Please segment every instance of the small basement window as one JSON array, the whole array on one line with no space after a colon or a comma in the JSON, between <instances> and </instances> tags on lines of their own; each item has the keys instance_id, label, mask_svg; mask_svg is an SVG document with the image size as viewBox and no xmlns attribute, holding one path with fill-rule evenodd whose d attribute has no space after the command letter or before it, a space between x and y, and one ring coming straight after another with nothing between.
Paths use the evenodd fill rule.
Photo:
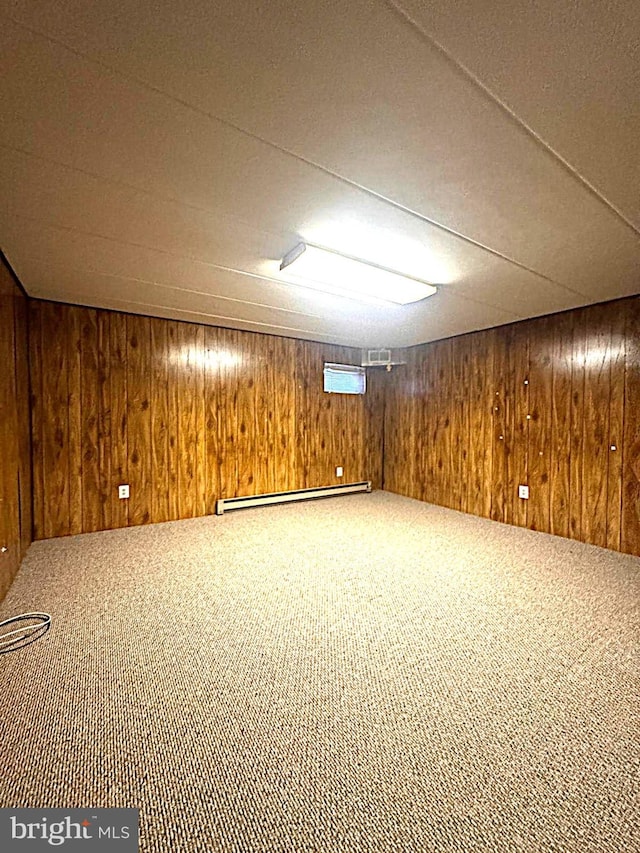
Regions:
<instances>
[{"instance_id":1,"label":"small basement window","mask_svg":"<svg viewBox=\"0 0 640 853\"><path fill-rule=\"evenodd\" d=\"M366 390L366 373L365 368L359 366L329 363L325 363L324 368L324 391L328 393L353 394L364 394Z\"/></svg>"}]
</instances>

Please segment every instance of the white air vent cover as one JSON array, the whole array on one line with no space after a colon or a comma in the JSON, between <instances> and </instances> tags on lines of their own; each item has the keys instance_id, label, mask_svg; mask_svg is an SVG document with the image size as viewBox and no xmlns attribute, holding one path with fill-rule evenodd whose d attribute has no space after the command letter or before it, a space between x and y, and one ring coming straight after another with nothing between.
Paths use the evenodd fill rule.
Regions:
<instances>
[{"instance_id":1,"label":"white air vent cover","mask_svg":"<svg viewBox=\"0 0 640 853\"><path fill-rule=\"evenodd\" d=\"M380 365L386 365L391 363L391 349L379 349L375 350L366 350L366 363L371 366Z\"/></svg>"}]
</instances>

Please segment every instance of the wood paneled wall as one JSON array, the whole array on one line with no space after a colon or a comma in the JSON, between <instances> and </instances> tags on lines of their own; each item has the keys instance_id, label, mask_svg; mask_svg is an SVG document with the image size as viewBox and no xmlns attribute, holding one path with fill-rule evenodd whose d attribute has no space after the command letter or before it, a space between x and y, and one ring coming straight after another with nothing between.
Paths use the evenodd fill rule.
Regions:
<instances>
[{"instance_id":1,"label":"wood paneled wall","mask_svg":"<svg viewBox=\"0 0 640 853\"><path fill-rule=\"evenodd\" d=\"M0 263L0 380L0 444L2 455L0 471L0 550L0 567L0 601L4 597L31 542L32 536L31 457L29 415L29 399L27 301L23 293L15 283L10 271L2 259Z\"/></svg>"},{"instance_id":2,"label":"wood paneled wall","mask_svg":"<svg viewBox=\"0 0 640 853\"><path fill-rule=\"evenodd\" d=\"M381 474L381 420L371 410L381 404L383 388L379 377L373 378L371 393L364 396L327 395L322 390L323 362L359 363L360 350L39 301L30 302L35 537L40 538L212 514L218 498L320 486L371 479L379 486ZM130 500L119 500L117 486L130 484ZM338 464L345 468L342 480L334 475Z\"/></svg>"},{"instance_id":3,"label":"wood paneled wall","mask_svg":"<svg viewBox=\"0 0 640 853\"><path fill-rule=\"evenodd\" d=\"M36 538L211 514L217 498L335 484L335 465L344 466L344 482L369 479L389 490L478 515L640 555L640 296L411 348L406 365L390 372L370 370L366 397L327 395L322 392L322 366L325 361L358 363L359 350L38 301L30 302L34 527ZM130 500L118 500L117 485L130 483ZM529 501L518 498L518 484L529 485Z\"/></svg>"},{"instance_id":4,"label":"wood paneled wall","mask_svg":"<svg viewBox=\"0 0 640 853\"><path fill-rule=\"evenodd\" d=\"M407 366L393 369L386 385L384 487L394 492L493 519L640 555L640 296L410 348ZM529 500L518 498L518 484L529 485Z\"/></svg>"}]
</instances>

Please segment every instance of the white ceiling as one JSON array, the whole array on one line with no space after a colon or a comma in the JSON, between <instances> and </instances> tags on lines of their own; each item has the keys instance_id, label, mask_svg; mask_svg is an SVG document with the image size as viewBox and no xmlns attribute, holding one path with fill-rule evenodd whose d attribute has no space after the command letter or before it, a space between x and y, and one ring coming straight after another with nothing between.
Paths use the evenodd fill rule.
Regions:
<instances>
[{"instance_id":1,"label":"white ceiling","mask_svg":"<svg viewBox=\"0 0 640 853\"><path fill-rule=\"evenodd\" d=\"M489 0L302 0L99 0L1 0L2 120L0 135L0 245L30 296L357 346L403 346L640 292L640 4L631 0L514 0L508 5ZM275 281L279 259L301 239L346 252L439 284L437 295L409 306L369 306Z\"/></svg>"}]
</instances>

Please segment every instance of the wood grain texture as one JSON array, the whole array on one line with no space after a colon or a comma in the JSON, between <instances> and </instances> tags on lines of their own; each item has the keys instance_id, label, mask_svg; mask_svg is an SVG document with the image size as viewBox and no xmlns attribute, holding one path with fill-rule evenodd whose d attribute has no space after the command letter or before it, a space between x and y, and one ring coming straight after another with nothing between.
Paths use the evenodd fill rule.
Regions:
<instances>
[{"instance_id":1,"label":"wood grain texture","mask_svg":"<svg viewBox=\"0 0 640 853\"><path fill-rule=\"evenodd\" d=\"M551 431L553 412L553 373L554 337L551 323L543 323L536 327L529 336L529 433L529 451L527 481L536 484L531 491L527 507L528 513L527 522L529 527L534 530L549 531L551 526L550 515Z\"/></svg>"},{"instance_id":2,"label":"wood grain texture","mask_svg":"<svg viewBox=\"0 0 640 853\"><path fill-rule=\"evenodd\" d=\"M239 378L238 367L240 356L238 345L238 332L230 330L219 330L219 350L217 355L219 383L217 390L219 405L218 430L218 457L219 495L224 497L237 495L238 475L237 410L237 398Z\"/></svg>"},{"instance_id":3,"label":"wood grain texture","mask_svg":"<svg viewBox=\"0 0 640 853\"><path fill-rule=\"evenodd\" d=\"M586 338L582 483L582 535L586 541L602 546L607 545L607 499L609 448L608 444L609 426L611 337L609 312L606 307L598 313L588 312L586 316Z\"/></svg>"},{"instance_id":4,"label":"wood grain texture","mask_svg":"<svg viewBox=\"0 0 640 853\"><path fill-rule=\"evenodd\" d=\"M369 394L361 397L328 396L321 390L324 361L359 362L359 350L45 303L33 303L30 310L34 527L39 538L86 530L213 513L217 497L327 485L338 481L334 467L343 465L345 482L371 478L392 491L477 514L640 554L640 434L638 424L640 406L639 297L631 298L412 348L405 364L391 371L369 371ZM117 500L117 484L130 483L130 501ZM518 499L518 484L530 485L530 501Z\"/></svg>"},{"instance_id":5,"label":"wood grain texture","mask_svg":"<svg viewBox=\"0 0 640 853\"><path fill-rule=\"evenodd\" d=\"M528 501L518 497L518 489L519 485L528 485L532 489L528 474L529 452L529 426L531 417L529 395L529 340L531 328L530 323L520 323L515 326L513 344L511 351L511 380L513 384L512 396L513 400L513 436L510 457L510 479L512 492L513 508L512 523L518 526L528 526Z\"/></svg>"},{"instance_id":6,"label":"wood grain texture","mask_svg":"<svg viewBox=\"0 0 640 853\"><path fill-rule=\"evenodd\" d=\"M549 532L566 537L570 536L571 439L572 431L571 413L572 363L572 314L563 314L558 316L553 327L553 338L551 406L551 420L550 505Z\"/></svg>"},{"instance_id":7,"label":"wood grain texture","mask_svg":"<svg viewBox=\"0 0 640 853\"><path fill-rule=\"evenodd\" d=\"M640 555L640 329L640 299L635 298L626 313L625 338L626 349L625 368L625 404L623 458L622 522L621 527L621 550L633 554Z\"/></svg>"},{"instance_id":8,"label":"wood grain texture","mask_svg":"<svg viewBox=\"0 0 640 853\"><path fill-rule=\"evenodd\" d=\"M43 344L47 345L46 358L43 352L43 367L46 371L46 378L43 382L43 412L46 420L43 434L44 478L45 494L43 502L44 508L44 537L65 535L77 531L72 528L72 521L79 517L75 495L73 508L70 504L70 493L76 471L71 469L70 460L71 441L69 423L77 410L78 404L77 393L69 396L68 383L70 368L68 356L70 346L77 342L74 315L66 313L64 307L54 304L44 305L43 314L47 331L42 337Z\"/></svg>"},{"instance_id":9,"label":"wood grain texture","mask_svg":"<svg viewBox=\"0 0 640 853\"><path fill-rule=\"evenodd\" d=\"M570 478L569 537L576 539L582 539L582 521L583 499L582 495L585 418L584 399L585 395L586 359L586 323L587 315L585 310L581 309L572 313L571 398Z\"/></svg>"},{"instance_id":10,"label":"wood grain texture","mask_svg":"<svg viewBox=\"0 0 640 853\"><path fill-rule=\"evenodd\" d=\"M239 496L256 494L255 475L255 458L257 447L255 441L255 402L256 398L255 379L255 354L252 348L252 334L245 332L239 332L237 351L238 355L236 396L237 406L237 422L236 447L238 463L237 470L237 483L236 488Z\"/></svg>"},{"instance_id":11,"label":"wood grain texture","mask_svg":"<svg viewBox=\"0 0 640 853\"><path fill-rule=\"evenodd\" d=\"M153 473L151 495L151 518L158 522L170 519L169 497L170 491L169 464L169 371L168 348L168 324L163 320L151 319L150 338L150 346L154 356L152 362L152 375L150 399L151 417L151 464Z\"/></svg>"},{"instance_id":12,"label":"wood grain texture","mask_svg":"<svg viewBox=\"0 0 640 853\"><path fill-rule=\"evenodd\" d=\"M493 440L493 470L491 496L491 519L501 522L507 522L510 516L507 507L512 498L508 478L508 448L510 444L509 407L511 390L508 381L509 347L508 326L495 331L494 365L491 401L493 408L492 422Z\"/></svg>"},{"instance_id":13,"label":"wood grain texture","mask_svg":"<svg viewBox=\"0 0 640 853\"><path fill-rule=\"evenodd\" d=\"M486 501L486 494L491 495L490 489L485 494L485 476L487 468L487 457L491 456L492 446L487 433L487 390L489 369L489 343L487 335L475 333L471 338L470 408L471 415L469 444L470 443L469 457L470 463L468 506L468 512L481 516L485 515Z\"/></svg>"},{"instance_id":14,"label":"wood grain texture","mask_svg":"<svg viewBox=\"0 0 640 853\"><path fill-rule=\"evenodd\" d=\"M98 351L99 340L98 333L97 310L87 310L79 317L80 345L79 359L74 358L77 374L77 383L80 388L80 410L74 419L77 423L79 438L79 453L81 464L75 477L81 498L81 513L80 530L95 531L103 527L102 506L102 495L99 462L99 423L105 418L100 405ZM77 313L81 309L72 309ZM72 488L72 493L77 490Z\"/></svg>"},{"instance_id":15,"label":"wood grain texture","mask_svg":"<svg viewBox=\"0 0 640 853\"><path fill-rule=\"evenodd\" d=\"M24 294L14 285L13 293L14 313L14 352L15 374L15 395L17 426L18 517L20 546L19 559L23 559L33 538L32 466L31 458L30 423L29 374L28 359L29 355L28 334L28 304Z\"/></svg>"},{"instance_id":16,"label":"wood grain texture","mask_svg":"<svg viewBox=\"0 0 640 853\"><path fill-rule=\"evenodd\" d=\"M640 555L640 296L411 348L403 375L392 378L385 390L384 484L390 490L506 522ZM518 498L519 484L530 486L529 501ZM410 459L422 460L420 465L406 465Z\"/></svg>"},{"instance_id":17,"label":"wood grain texture","mask_svg":"<svg viewBox=\"0 0 640 853\"><path fill-rule=\"evenodd\" d=\"M204 378L204 419L205 441L205 504L204 508L205 514L213 514L215 510L215 500L220 488L219 465L219 417L221 412L219 402L219 388L221 367L218 355L219 347L219 330L209 326L205 331L205 338L204 343L206 355Z\"/></svg>"},{"instance_id":18,"label":"wood grain texture","mask_svg":"<svg viewBox=\"0 0 640 853\"><path fill-rule=\"evenodd\" d=\"M109 500L111 508L111 526L115 528L129 526L129 502L118 499L118 485L129 483L128 442L128 415L127 411L128 389L126 365L127 341L127 318L105 312L100 312L109 318L109 358L105 365L108 372L105 380L109 388L110 414L109 423L104 426L110 438L111 460L111 478L109 486Z\"/></svg>"},{"instance_id":19,"label":"wood grain texture","mask_svg":"<svg viewBox=\"0 0 640 853\"><path fill-rule=\"evenodd\" d=\"M440 502L440 471L439 462L441 463L440 439L441 435L441 402L442 398L440 369L438 357L439 353L438 346L431 347L430 357L426 359L427 371L425 378L425 391L426 397L418 408L421 419L421 429L423 433L423 458L426 458L424 487L421 491L422 498L428 502ZM396 405L390 409L389 417L400 417L404 403L401 397L395 401ZM412 450L407 446L402 453L409 454ZM407 429L407 423L403 423L403 432ZM406 385L409 381L406 375L404 379ZM406 413L402 421L408 421ZM411 369L407 367L407 372Z\"/></svg>"},{"instance_id":20,"label":"wood grain texture","mask_svg":"<svg viewBox=\"0 0 640 853\"><path fill-rule=\"evenodd\" d=\"M34 472L39 491L36 505L39 537L191 517L214 512L217 498L328 485L382 476L382 432L371 434L372 422L382 426L383 389L381 384L372 397L324 394L322 373L325 360L358 364L359 350L104 311L33 302L32 380L34 389ZM130 484L130 500L118 500L117 486ZM335 477L338 464L344 467L344 478ZM45 359L42 348L45 340L49 349Z\"/></svg>"},{"instance_id":21,"label":"wood grain texture","mask_svg":"<svg viewBox=\"0 0 640 853\"><path fill-rule=\"evenodd\" d=\"M624 302L616 302L608 306L610 315L611 327L610 358L609 362L610 384L608 454L607 514L607 547L613 550L621 550L622 516L623 459L625 400L625 372L626 350Z\"/></svg>"},{"instance_id":22,"label":"wood grain texture","mask_svg":"<svg viewBox=\"0 0 640 853\"><path fill-rule=\"evenodd\" d=\"M69 533L73 534L81 532L83 528L83 432L82 409L82 316L78 309L72 308L69 315L70 332L66 341L61 342L66 351L67 390L68 410L68 440L69 487L68 491L69 513Z\"/></svg>"},{"instance_id":23,"label":"wood grain texture","mask_svg":"<svg viewBox=\"0 0 640 853\"><path fill-rule=\"evenodd\" d=\"M131 315L127 319L127 354L126 358L127 378L127 423L128 479L130 488L129 509L129 524L141 524L151 522L152 492L151 430L151 416L150 403L151 393L150 318Z\"/></svg>"},{"instance_id":24,"label":"wood grain texture","mask_svg":"<svg viewBox=\"0 0 640 853\"><path fill-rule=\"evenodd\" d=\"M112 435L114 427L112 421L112 403L110 391L109 372L111 346L110 331L110 315L105 312L97 312L97 361L98 373L97 378L98 392L98 465L100 508L100 518L98 529L105 529L115 526L112 521L111 487L112 483Z\"/></svg>"},{"instance_id":25,"label":"wood grain texture","mask_svg":"<svg viewBox=\"0 0 640 853\"><path fill-rule=\"evenodd\" d=\"M169 458L168 463L169 511L169 520L180 519L179 457L180 401L180 383L182 372L182 363L179 346L180 323L169 321L166 328L167 336L168 375L169 379L168 390L168 432L167 437Z\"/></svg>"},{"instance_id":26,"label":"wood grain texture","mask_svg":"<svg viewBox=\"0 0 640 853\"><path fill-rule=\"evenodd\" d=\"M366 413L364 427L366 432L364 440L364 470L369 472L369 478L372 483L372 488L377 489L383 488L382 479L384 451L384 443L385 391L391 374L380 368L367 370L367 393L365 399Z\"/></svg>"},{"instance_id":27,"label":"wood grain texture","mask_svg":"<svg viewBox=\"0 0 640 853\"><path fill-rule=\"evenodd\" d=\"M31 435L32 480L33 486L33 539L44 539L44 502L45 496L44 473L44 429L46 421L44 414L43 383L44 378L42 333L43 327L42 317L43 303L32 301L28 302L29 325L29 362L30 384Z\"/></svg>"},{"instance_id":28,"label":"wood grain texture","mask_svg":"<svg viewBox=\"0 0 640 853\"><path fill-rule=\"evenodd\" d=\"M0 601L3 599L32 540L31 442L30 437L28 358L28 312L26 298L13 279L11 272L2 259L0 263L0 358L3 369L0 374L0 445L2 449L2 463L0 467L0 548Z\"/></svg>"}]
</instances>

